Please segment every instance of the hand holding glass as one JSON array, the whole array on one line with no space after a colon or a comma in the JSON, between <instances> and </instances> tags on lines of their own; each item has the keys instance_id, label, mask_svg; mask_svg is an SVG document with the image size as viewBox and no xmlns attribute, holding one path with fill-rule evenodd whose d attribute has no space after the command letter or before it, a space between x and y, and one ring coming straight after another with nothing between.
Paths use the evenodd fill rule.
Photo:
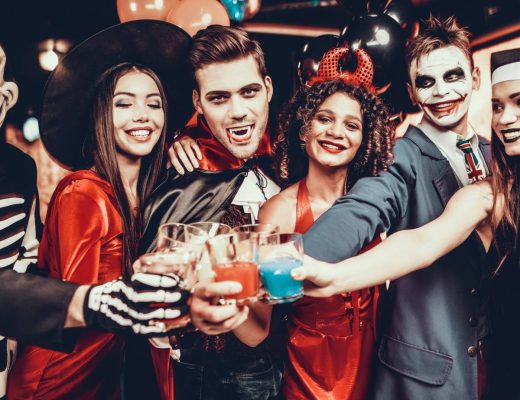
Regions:
<instances>
[{"instance_id":1,"label":"hand holding glass","mask_svg":"<svg viewBox=\"0 0 520 400\"><path fill-rule=\"evenodd\" d=\"M285 234L277 234L259 237L260 248L259 253L260 274L264 288L267 294L266 300L272 304L291 302L303 297L303 287L301 281L295 281L291 276L292 269L303 265L303 242L302 235L298 233L289 233Z\"/></svg>"},{"instance_id":2,"label":"hand holding glass","mask_svg":"<svg viewBox=\"0 0 520 400\"><path fill-rule=\"evenodd\" d=\"M205 240L206 236L203 230L183 224L174 223L160 225L158 232L157 252L144 254L139 259L139 263L134 268L134 273L142 272L160 275L174 275L180 279L179 287L187 291L191 291L196 281L196 265L200 252L200 246L190 244ZM184 315L180 317L163 321L169 330L185 326L189 321L189 315Z\"/></svg>"},{"instance_id":3,"label":"hand holding glass","mask_svg":"<svg viewBox=\"0 0 520 400\"><path fill-rule=\"evenodd\" d=\"M189 246L179 246L181 247L171 248L168 252L162 253L150 253L144 254L139 258L139 262L134 265L134 273L146 273L160 275L173 275L180 278L179 287L189 292L195 283L196 273L195 274L196 254ZM178 328L183 327L191 320L188 313L177 318L154 321L154 323L165 323L167 331ZM158 308L163 304L157 304Z\"/></svg>"},{"instance_id":4,"label":"hand holding glass","mask_svg":"<svg viewBox=\"0 0 520 400\"><path fill-rule=\"evenodd\" d=\"M207 240L206 245L216 282L227 281L234 281L239 282L242 286L242 291L234 295L225 296L224 299L240 302L256 300L258 295L259 283L257 259L258 259L258 240L249 238L237 233L223 235L219 235Z\"/></svg>"}]
</instances>

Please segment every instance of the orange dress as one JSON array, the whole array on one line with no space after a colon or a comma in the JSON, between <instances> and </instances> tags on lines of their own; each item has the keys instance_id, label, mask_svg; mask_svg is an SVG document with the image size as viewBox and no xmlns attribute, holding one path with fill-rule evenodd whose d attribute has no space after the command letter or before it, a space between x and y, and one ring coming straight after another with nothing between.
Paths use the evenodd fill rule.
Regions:
<instances>
[{"instance_id":1,"label":"orange dress","mask_svg":"<svg viewBox=\"0 0 520 400\"><path fill-rule=\"evenodd\" d=\"M78 171L65 177L59 184L51 200L38 257L38 268L50 277L82 284L93 284L102 283L118 278L122 272L122 223L111 187L108 182L101 179L92 171ZM122 361L123 338L112 334L86 329L81 331L73 353L67 354L29 345L24 347L15 364L8 381L8 398L12 400L22 399L116 399L120 397L119 381Z\"/></svg>"},{"instance_id":2,"label":"orange dress","mask_svg":"<svg viewBox=\"0 0 520 400\"><path fill-rule=\"evenodd\" d=\"M375 341L375 320L378 292L377 288L370 288L346 294L322 298L305 297L293 303L288 314L288 340L287 344L288 360L285 370L283 388L285 398L292 400L328 399L339 400L364 400L367 396L371 375L373 354ZM305 180L299 182L297 199L295 232L305 233L314 221ZM363 250L367 250L381 241L378 237Z\"/></svg>"}]
</instances>

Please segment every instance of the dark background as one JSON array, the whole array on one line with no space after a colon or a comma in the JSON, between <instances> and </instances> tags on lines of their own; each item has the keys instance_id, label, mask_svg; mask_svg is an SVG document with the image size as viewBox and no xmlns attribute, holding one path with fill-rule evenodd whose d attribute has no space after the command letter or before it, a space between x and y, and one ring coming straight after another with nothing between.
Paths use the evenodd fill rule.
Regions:
<instances>
[{"instance_id":1,"label":"dark background","mask_svg":"<svg viewBox=\"0 0 520 400\"><path fill-rule=\"evenodd\" d=\"M14 76L20 87L20 96L19 103L9 114L9 121L20 126L30 113L38 113L40 95L49 73L40 69L37 58L37 46L40 41L51 38L67 38L73 43L78 43L100 30L118 23L116 0L0 0L0 40L6 49L8 57L8 72ZM461 23L469 27L473 34L477 38L504 27L516 24L520 25L520 0L413 0L417 5L414 9L417 18L427 18L430 13L436 16L456 15ZM249 22L254 23L266 22L281 23L292 25L324 27L340 29L347 24L351 17L348 11L334 2L328 1L263 0L261 11ZM276 110L291 94L296 84L296 61L303 46L311 37L258 34L254 36L261 42L266 54L268 68L275 84L275 94L272 110ZM518 27L511 35L520 35Z\"/></svg>"}]
</instances>

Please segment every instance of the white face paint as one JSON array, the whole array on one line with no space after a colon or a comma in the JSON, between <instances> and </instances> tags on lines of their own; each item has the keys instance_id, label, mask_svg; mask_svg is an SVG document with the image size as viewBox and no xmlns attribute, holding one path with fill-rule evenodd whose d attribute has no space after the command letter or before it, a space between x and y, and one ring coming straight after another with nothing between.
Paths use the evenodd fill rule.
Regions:
<instances>
[{"instance_id":1,"label":"white face paint","mask_svg":"<svg viewBox=\"0 0 520 400\"><path fill-rule=\"evenodd\" d=\"M454 131L464 136L467 129L467 116L472 90L478 88L479 78L477 70L472 72L470 62L465 54L458 48L454 46L447 46L433 51L413 61L409 71L411 86L410 94L423 111L425 116L433 125Z\"/></svg>"}]
</instances>

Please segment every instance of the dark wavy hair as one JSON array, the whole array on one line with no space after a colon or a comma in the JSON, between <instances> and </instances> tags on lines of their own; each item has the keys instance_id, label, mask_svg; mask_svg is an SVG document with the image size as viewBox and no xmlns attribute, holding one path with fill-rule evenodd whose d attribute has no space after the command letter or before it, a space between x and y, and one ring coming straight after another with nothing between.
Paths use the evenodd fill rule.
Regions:
<instances>
[{"instance_id":1,"label":"dark wavy hair","mask_svg":"<svg viewBox=\"0 0 520 400\"><path fill-rule=\"evenodd\" d=\"M492 155L493 161L491 164L491 184L494 197L493 210L497 205L498 201L503 199L504 214L500 221L496 219L495 213L492 214L492 226L496 227L495 236L495 243L499 250L501 258L513 267L520 268L520 160L520 156L510 156L506 154L504 146L502 142L493 130L492 137ZM503 262L500 262L498 268L499 270Z\"/></svg>"},{"instance_id":2,"label":"dark wavy hair","mask_svg":"<svg viewBox=\"0 0 520 400\"><path fill-rule=\"evenodd\" d=\"M329 97L338 92L343 93L360 103L363 127L362 132L362 142L359 149L354 158L348 166L348 178L346 184L346 190L350 189L359 178L371 176L377 176L379 172L387 169L392 157L392 151L394 140L394 130L389 120L389 111L379 98L363 86L356 86L340 80L332 80L319 83L309 87L302 86L291 99L279 115L278 134L273 146L276 175L282 187L286 187L304 178L308 172L308 157L300 137L302 133L306 132L321 104Z\"/></svg>"}]
</instances>

